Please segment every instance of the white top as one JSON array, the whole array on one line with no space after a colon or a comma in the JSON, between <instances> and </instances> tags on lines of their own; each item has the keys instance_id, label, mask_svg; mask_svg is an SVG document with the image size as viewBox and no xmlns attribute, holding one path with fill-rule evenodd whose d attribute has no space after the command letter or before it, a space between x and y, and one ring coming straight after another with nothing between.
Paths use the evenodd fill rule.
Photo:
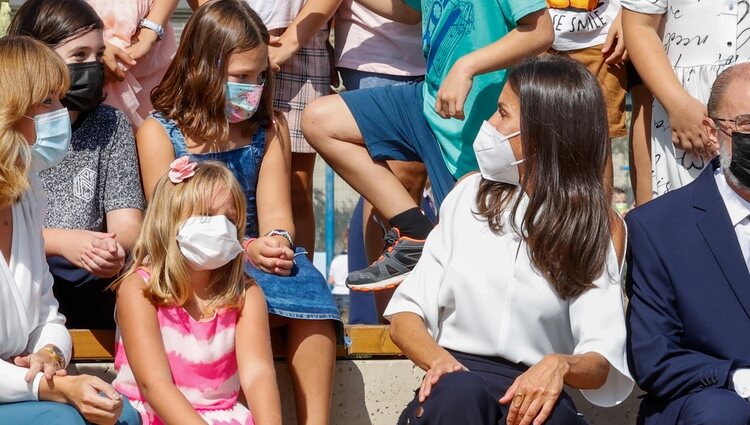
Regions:
<instances>
[{"instance_id":1,"label":"white top","mask_svg":"<svg viewBox=\"0 0 750 425\"><path fill-rule=\"evenodd\" d=\"M743 256L750 272L750 217L750 203L737 194L728 184L722 168L717 168L714 172L714 176L717 186L725 205L736 234Z\"/></svg>"},{"instance_id":2,"label":"white top","mask_svg":"<svg viewBox=\"0 0 750 425\"><path fill-rule=\"evenodd\" d=\"M349 294L349 290L346 285L346 281L348 274L348 254L341 254L334 257L330 265L329 274L329 279L332 278L333 282L332 294L337 295L345 295Z\"/></svg>"},{"instance_id":3,"label":"white top","mask_svg":"<svg viewBox=\"0 0 750 425\"><path fill-rule=\"evenodd\" d=\"M337 67L398 76L420 76L425 74L425 59L422 51L421 24L407 25L391 21L378 15L352 0L344 0L336 12L335 43L335 63Z\"/></svg>"},{"instance_id":4,"label":"white top","mask_svg":"<svg viewBox=\"0 0 750 425\"><path fill-rule=\"evenodd\" d=\"M750 31L750 20L747 16L747 2L743 0L713 0L707 1L685 0L621 0L622 7L641 13L665 15L662 42L674 72L686 92L706 105L714 81L720 72L732 65L750 61L750 46L747 35ZM668 115L658 100L654 99L651 127L652 141L652 186L655 197L683 186L694 180L710 162L686 153L673 145Z\"/></svg>"},{"instance_id":5,"label":"white top","mask_svg":"<svg viewBox=\"0 0 750 425\"><path fill-rule=\"evenodd\" d=\"M610 28L620 9L620 0L604 0L597 3L596 7L591 10L577 9L570 7L564 9L554 8L551 4L549 10L552 20L555 33L555 38L552 46L555 50L562 51L576 50L594 46L604 44Z\"/></svg>"},{"instance_id":6,"label":"white top","mask_svg":"<svg viewBox=\"0 0 750 425\"><path fill-rule=\"evenodd\" d=\"M305 0L245 0L258 15L266 26L268 30L283 28L287 28L303 7Z\"/></svg>"},{"instance_id":7,"label":"white top","mask_svg":"<svg viewBox=\"0 0 750 425\"><path fill-rule=\"evenodd\" d=\"M44 374L38 373L31 384L23 380L28 369L15 366L10 359L14 356L35 352L47 344L53 344L63 351L66 361L71 357L72 345L70 336L64 325L65 319L58 311L58 304L53 295L53 279L48 269L44 249L42 234L42 224L45 216L46 198L37 174L33 172L30 177L32 187L25 192L21 200L12 205L13 227L11 254L9 261L0 253L0 378L0 403L34 400L38 399L38 386Z\"/></svg>"},{"instance_id":8,"label":"white top","mask_svg":"<svg viewBox=\"0 0 750 425\"><path fill-rule=\"evenodd\" d=\"M625 347L626 331L620 273L614 247L610 249L604 273L593 283L597 286L574 298L562 300L550 284L532 267L525 242L512 230L501 234L494 233L485 221L475 216L476 206L475 199L481 175L475 174L458 183L442 204L439 223L429 235L421 258L414 270L397 289L385 312L386 318L400 312L412 312L422 317L430 333L440 346L471 354L502 357L512 362L534 365L551 353L572 354L599 353L609 361L611 367L605 384L597 390L580 390L588 400L600 406L613 406L626 399L634 385L627 366ZM528 199L525 195L516 216L520 223ZM509 211L504 214L507 223Z\"/></svg>"}]
</instances>

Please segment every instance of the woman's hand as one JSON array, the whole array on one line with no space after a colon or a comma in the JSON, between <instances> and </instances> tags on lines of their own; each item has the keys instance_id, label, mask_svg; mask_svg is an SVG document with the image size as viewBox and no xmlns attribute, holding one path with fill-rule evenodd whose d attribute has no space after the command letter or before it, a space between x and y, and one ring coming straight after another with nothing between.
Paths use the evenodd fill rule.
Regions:
<instances>
[{"instance_id":1,"label":"woman's hand","mask_svg":"<svg viewBox=\"0 0 750 425\"><path fill-rule=\"evenodd\" d=\"M120 62L124 63L127 66L134 66L136 63L130 55L124 50L108 42L107 41L105 51L103 56L103 60L105 67L105 75L107 81L123 81L125 77L124 71L120 66Z\"/></svg>"},{"instance_id":2,"label":"woman's hand","mask_svg":"<svg viewBox=\"0 0 750 425\"><path fill-rule=\"evenodd\" d=\"M122 396L110 385L99 378L88 375L79 375L77 376L70 376L55 382L69 404L73 405L87 421L101 425L111 425L117 422L122 412L123 404Z\"/></svg>"},{"instance_id":3,"label":"woman's hand","mask_svg":"<svg viewBox=\"0 0 750 425\"><path fill-rule=\"evenodd\" d=\"M285 276L289 275L294 264L294 252L289 248L282 244L282 242L276 238L269 236L263 236L246 245L245 252L247 257L255 267L267 273Z\"/></svg>"},{"instance_id":4,"label":"woman's hand","mask_svg":"<svg viewBox=\"0 0 750 425\"><path fill-rule=\"evenodd\" d=\"M466 60L462 58L457 61L452 67L444 79L440 87L436 96L435 111L443 118L454 118L464 120L464 104L473 84L473 79L474 75L470 70Z\"/></svg>"},{"instance_id":5,"label":"woman's hand","mask_svg":"<svg viewBox=\"0 0 750 425\"><path fill-rule=\"evenodd\" d=\"M158 34L151 30L147 29L143 32L143 28L139 28L133 36L131 40L131 45L125 49L125 51L133 61L137 61L148 54L151 49L158 40Z\"/></svg>"},{"instance_id":6,"label":"woman's hand","mask_svg":"<svg viewBox=\"0 0 750 425\"><path fill-rule=\"evenodd\" d=\"M423 403L430 395L432 387L439 381L440 377L446 374L461 371L468 371L468 369L455 359L452 355L445 351L439 358L432 362L423 379L420 389L418 398L420 403Z\"/></svg>"},{"instance_id":7,"label":"woman's hand","mask_svg":"<svg viewBox=\"0 0 750 425\"><path fill-rule=\"evenodd\" d=\"M703 123L704 118L708 116L706 106L696 99L685 93L680 102L676 102L672 108L667 108L667 112L669 116L673 144L678 148L686 152L695 154L702 157L707 158L709 154L708 148L712 145L705 131Z\"/></svg>"},{"instance_id":8,"label":"woman's hand","mask_svg":"<svg viewBox=\"0 0 750 425\"><path fill-rule=\"evenodd\" d=\"M110 278L115 276L123 269L125 262L126 254L122 245L113 238L105 238L92 240L90 248L85 251L82 257L82 261L85 265L85 269L96 276L102 278Z\"/></svg>"},{"instance_id":9,"label":"woman's hand","mask_svg":"<svg viewBox=\"0 0 750 425\"><path fill-rule=\"evenodd\" d=\"M52 345L47 345L35 353L25 356L18 356L13 359L14 365L29 369L25 377L26 382L32 382L34 378L39 372L43 372L46 379L50 380L55 376L65 376L67 373L64 367L64 359L55 356L53 350L60 350Z\"/></svg>"},{"instance_id":10,"label":"woman's hand","mask_svg":"<svg viewBox=\"0 0 750 425\"><path fill-rule=\"evenodd\" d=\"M563 357L552 354L544 357L540 362L530 368L517 378L499 401L502 404L511 404L507 419L507 425L542 425L551 413L562 391L564 383L564 378L569 369L569 365Z\"/></svg>"}]
</instances>

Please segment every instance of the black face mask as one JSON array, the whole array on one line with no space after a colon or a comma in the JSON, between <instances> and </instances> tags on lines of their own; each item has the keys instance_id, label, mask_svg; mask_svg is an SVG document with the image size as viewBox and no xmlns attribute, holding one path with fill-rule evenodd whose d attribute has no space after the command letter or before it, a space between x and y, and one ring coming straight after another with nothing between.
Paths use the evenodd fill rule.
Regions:
<instances>
[{"instance_id":1,"label":"black face mask","mask_svg":"<svg viewBox=\"0 0 750 425\"><path fill-rule=\"evenodd\" d=\"M737 179L741 183L747 187L750 187L750 134L734 132L732 134L732 157L730 167L729 166L731 172Z\"/></svg>"},{"instance_id":2,"label":"black face mask","mask_svg":"<svg viewBox=\"0 0 750 425\"><path fill-rule=\"evenodd\" d=\"M104 67L103 63L95 61L83 63L68 64L71 83L70 89L61 100L61 103L71 111L84 112L89 112L98 106L104 99L103 91L104 81Z\"/></svg>"}]
</instances>

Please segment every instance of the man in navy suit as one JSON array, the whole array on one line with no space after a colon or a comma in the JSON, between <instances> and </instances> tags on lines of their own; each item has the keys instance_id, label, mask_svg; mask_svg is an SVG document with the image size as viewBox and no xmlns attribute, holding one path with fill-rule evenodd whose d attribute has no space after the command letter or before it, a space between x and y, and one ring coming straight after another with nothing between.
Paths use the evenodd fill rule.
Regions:
<instances>
[{"instance_id":1,"label":"man in navy suit","mask_svg":"<svg viewBox=\"0 0 750 425\"><path fill-rule=\"evenodd\" d=\"M627 214L630 245L628 260L628 354L631 371L639 385L647 394L641 404L638 423L648 425L698 424L715 425L746 425L750 422L750 343L750 192L750 63L730 67L720 75L713 86L703 127L720 156L693 183L664 195Z\"/></svg>"}]
</instances>

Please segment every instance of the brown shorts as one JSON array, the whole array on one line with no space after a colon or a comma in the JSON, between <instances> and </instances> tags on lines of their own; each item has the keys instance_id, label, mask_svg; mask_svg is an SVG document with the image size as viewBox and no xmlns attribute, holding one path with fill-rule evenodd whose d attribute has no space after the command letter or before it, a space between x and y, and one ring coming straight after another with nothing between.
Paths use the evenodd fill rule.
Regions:
<instances>
[{"instance_id":1,"label":"brown shorts","mask_svg":"<svg viewBox=\"0 0 750 425\"><path fill-rule=\"evenodd\" d=\"M566 51L550 50L550 53L565 56L578 61L585 65L599 80L605 101L611 138L621 137L627 135L627 130L625 124L625 102L627 83L627 69L625 65L611 66L605 63L601 52L602 44L578 50Z\"/></svg>"}]
</instances>

